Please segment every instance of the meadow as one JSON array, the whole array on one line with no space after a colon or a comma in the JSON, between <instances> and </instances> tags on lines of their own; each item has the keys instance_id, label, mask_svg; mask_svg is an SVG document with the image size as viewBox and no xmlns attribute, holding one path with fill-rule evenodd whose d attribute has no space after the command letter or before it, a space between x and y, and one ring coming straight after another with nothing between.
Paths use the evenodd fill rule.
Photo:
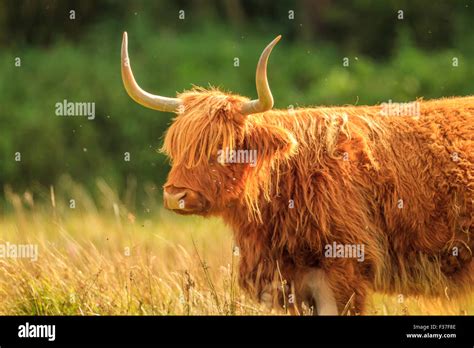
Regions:
<instances>
[{"instance_id":1,"label":"meadow","mask_svg":"<svg viewBox=\"0 0 474 348\"><path fill-rule=\"evenodd\" d=\"M144 108L131 100L124 89L120 72L120 48L123 31L128 31L130 55L135 75L144 90L171 97L195 85L218 88L255 98L255 67L262 49L279 34L283 35L269 62L269 76L276 108L333 105L364 105L472 95L474 83L474 6L468 1L391 0L386 3L367 0L347 1L210 1L126 0L36 1L0 0L0 239L0 243L38 245L38 260L0 257L0 315L286 315L285 310L271 311L251 299L238 287L237 272L239 257L234 251L231 231L221 220L179 216L163 209L160 192L170 168L168 159L157 150L174 115ZM474 314L474 297L460 300L372 294L368 314L385 315L426 314ZM55 106L64 101L93 104L96 118L58 116Z\"/></svg>"},{"instance_id":2,"label":"meadow","mask_svg":"<svg viewBox=\"0 0 474 348\"><path fill-rule=\"evenodd\" d=\"M127 207L127 200L134 195L133 188L128 188L124 199L120 199L112 188L103 179L96 182L101 197L95 202L85 189L68 177L63 177L57 187L50 186L49 190L16 192L7 186L5 190L6 206L11 213L0 216L0 243L38 244L38 259L0 258L0 315L286 315L285 310L270 310L250 298L239 289L237 278L239 255L235 251L230 230L218 218L182 217L162 209L158 190L151 185L148 190L148 198L143 204L143 211L138 214ZM443 314L447 315L474 314L474 298L460 300L391 296L374 293L370 300L368 314L385 315Z\"/></svg>"}]
</instances>

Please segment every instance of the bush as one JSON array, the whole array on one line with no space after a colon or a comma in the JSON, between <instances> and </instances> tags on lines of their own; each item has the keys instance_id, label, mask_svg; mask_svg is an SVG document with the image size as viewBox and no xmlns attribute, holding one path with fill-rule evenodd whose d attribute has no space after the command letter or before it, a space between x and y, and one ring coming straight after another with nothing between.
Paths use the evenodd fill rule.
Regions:
<instances>
[{"instance_id":1,"label":"bush","mask_svg":"<svg viewBox=\"0 0 474 348\"><path fill-rule=\"evenodd\" d=\"M255 98L254 76L256 63L262 48L275 36L267 31L241 35L239 30L214 22L181 32L172 27L156 32L155 24L141 11L139 16L130 17L125 24L106 20L90 26L77 40L59 39L48 45L12 45L0 58L0 130L0 182L10 184L17 190L34 184L53 185L64 172L93 190L97 176L101 177L120 190L128 177L136 177L140 186L149 181L161 187L169 168L165 157L157 152L172 115L143 108L129 99L122 85L120 73L120 49L122 29L129 32L131 62L137 79L144 89L172 97L176 92L191 88L192 84L204 86L213 85ZM459 49L447 48L431 51L420 50L412 43L410 31L399 32L392 56L377 59L352 49L345 49L334 43L283 39L270 58L269 75L277 107L341 104L371 104L389 100L408 101L420 97L431 98L472 93L474 74L474 53L466 40L456 37ZM96 119L92 120L82 117L60 117L55 115L55 104L64 100L95 102ZM21 67L14 67L15 57L21 57ZM342 67L343 57L349 58L349 67ZM124 161L124 152L130 152L131 162ZM458 57L459 67L452 67L453 57ZM21 152L21 162L15 162L14 155ZM234 67L234 57L239 57L240 67Z\"/></svg>"}]
</instances>

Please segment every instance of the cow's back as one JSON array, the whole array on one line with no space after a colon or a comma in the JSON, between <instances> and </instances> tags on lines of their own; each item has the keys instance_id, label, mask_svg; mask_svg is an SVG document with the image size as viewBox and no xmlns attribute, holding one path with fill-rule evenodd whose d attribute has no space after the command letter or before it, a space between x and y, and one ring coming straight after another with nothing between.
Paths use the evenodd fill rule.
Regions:
<instances>
[{"instance_id":1,"label":"cow's back","mask_svg":"<svg viewBox=\"0 0 474 348\"><path fill-rule=\"evenodd\" d=\"M380 166L379 198L381 203L380 209L385 221L384 231L387 235L392 260L385 262L390 267L384 271L398 273L406 282L400 281L403 287L422 272L433 280L440 279L440 273L436 274L440 263L443 276L451 277L451 281L457 280L461 283L470 277L469 272L472 268L472 250L474 250L473 230L474 172L474 97L466 97L420 102L420 115L416 117L403 116L393 117L380 117L379 121L386 131L377 144L373 144L374 155Z\"/></svg>"}]
</instances>

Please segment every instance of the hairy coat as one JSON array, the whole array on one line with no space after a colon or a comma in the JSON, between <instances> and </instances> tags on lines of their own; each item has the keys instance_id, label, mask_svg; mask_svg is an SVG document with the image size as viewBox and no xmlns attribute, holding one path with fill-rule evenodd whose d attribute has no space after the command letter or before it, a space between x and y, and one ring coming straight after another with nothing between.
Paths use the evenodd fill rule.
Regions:
<instances>
[{"instance_id":1,"label":"hairy coat","mask_svg":"<svg viewBox=\"0 0 474 348\"><path fill-rule=\"evenodd\" d=\"M247 116L240 115L239 107L246 98L213 90L197 89L180 95L185 111L177 116L166 134L163 151L170 156L173 166L165 187L187 187L203 196L207 203L202 215L219 215L232 227L236 242L241 249L240 284L257 296L277 277L292 284L297 296L304 297L304 293L298 293L298 281L308 269L317 267L325 270L340 311L355 293L354 310L363 312L366 293L369 289L399 294L456 295L469 290L474 282L473 243L474 159L474 97L454 98L425 101L419 100L420 116L381 116L381 106L318 107L289 110L273 110ZM215 161L218 149L257 149L257 166L220 164ZM326 258L323 247L333 243L365 246L365 262L349 258Z\"/></svg>"}]
</instances>

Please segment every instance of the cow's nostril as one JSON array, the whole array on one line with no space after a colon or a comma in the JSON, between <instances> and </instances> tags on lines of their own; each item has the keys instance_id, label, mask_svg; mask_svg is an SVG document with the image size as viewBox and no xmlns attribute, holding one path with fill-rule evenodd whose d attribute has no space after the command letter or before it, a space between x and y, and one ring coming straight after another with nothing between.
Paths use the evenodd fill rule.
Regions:
<instances>
[{"instance_id":1,"label":"cow's nostril","mask_svg":"<svg viewBox=\"0 0 474 348\"><path fill-rule=\"evenodd\" d=\"M182 192L181 192L175 195L175 196L178 201L182 200L186 197L187 193L186 191Z\"/></svg>"},{"instance_id":2,"label":"cow's nostril","mask_svg":"<svg viewBox=\"0 0 474 348\"><path fill-rule=\"evenodd\" d=\"M185 203L184 199L186 198L188 192L186 190L178 192L172 193L165 189L164 192L164 196L165 206L169 209L176 210L180 210L185 208Z\"/></svg>"}]
</instances>

